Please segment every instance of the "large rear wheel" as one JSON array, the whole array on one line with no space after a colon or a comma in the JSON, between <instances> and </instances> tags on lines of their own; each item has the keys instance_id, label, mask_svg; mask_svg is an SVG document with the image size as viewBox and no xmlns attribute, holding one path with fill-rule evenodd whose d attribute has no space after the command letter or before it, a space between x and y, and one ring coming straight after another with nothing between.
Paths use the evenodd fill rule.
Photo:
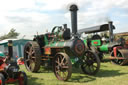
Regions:
<instances>
[{"instance_id":1,"label":"large rear wheel","mask_svg":"<svg viewBox=\"0 0 128 85\"><path fill-rule=\"evenodd\" d=\"M26 67L27 70L33 72L37 72L40 68L41 59L41 55L40 48L37 42L31 41L27 43L24 48L24 63Z\"/></svg>"},{"instance_id":2,"label":"large rear wheel","mask_svg":"<svg viewBox=\"0 0 128 85\"><path fill-rule=\"evenodd\" d=\"M68 80L71 76L72 72L72 65L70 59L68 55L64 53L58 53L55 57L54 64L53 62L53 67L54 73L58 80L63 80L64 81Z\"/></svg>"},{"instance_id":3,"label":"large rear wheel","mask_svg":"<svg viewBox=\"0 0 128 85\"><path fill-rule=\"evenodd\" d=\"M82 71L86 74L93 75L94 75L99 71L100 67L100 61L98 55L91 51L86 51L83 57L83 64L81 66Z\"/></svg>"}]
</instances>

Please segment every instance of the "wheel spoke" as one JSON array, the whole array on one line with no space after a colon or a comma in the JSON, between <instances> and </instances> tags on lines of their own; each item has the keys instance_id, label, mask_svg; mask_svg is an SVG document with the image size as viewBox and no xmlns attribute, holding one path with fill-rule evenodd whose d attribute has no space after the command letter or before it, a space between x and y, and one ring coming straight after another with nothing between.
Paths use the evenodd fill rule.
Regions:
<instances>
[{"instance_id":1,"label":"wheel spoke","mask_svg":"<svg viewBox=\"0 0 128 85\"><path fill-rule=\"evenodd\" d=\"M28 66L31 71L31 65L29 63L29 66Z\"/></svg>"},{"instance_id":2,"label":"wheel spoke","mask_svg":"<svg viewBox=\"0 0 128 85\"><path fill-rule=\"evenodd\" d=\"M90 73L90 69L89 66L85 66L87 67L83 69L86 70L87 73Z\"/></svg>"},{"instance_id":3,"label":"wheel spoke","mask_svg":"<svg viewBox=\"0 0 128 85\"><path fill-rule=\"evenodd\" d=\"M30 51L32 54L33 48L33 47L30 47Z\"/></svg>"},{"instance_id":4,"label":"wheel spoke","mask_svg":"<svg viewBox=\"0 0 128 85\"><path fill-rule=\"evenodd\" d=\"M90 66L91 73L92 72L94 72L95 71L93 67L94 66Z\"/></svg>"},{"instance_id":5,"label":"wheel spoke","mask_svg":"<svg viewBox=\"0 0 128 85\"><path fill-rule=\"evenodd\" d=\"M121 64L123 61L120 59L118 59L118 63Z\"/></svg>"},{"instance_id":6,"label":"wheel spoke","mask_svg":"<svg viewBox=\"0 0 128 85\"><path fill-rule=\"evenodd\" d=\"M55 61L55 63L59 64L58 61Z\"/></svg>"},{"instance_id":7,"label":"wheel spoke","mask_svg":"<svg viewBox=\"0 0 128 85\"><path fill-rule=\"evenodd\" d=\"M36 59L35 56L31 56L32 59Z\"/></svg>"},{"instance_id":8,"label":"wheel spoke","mask_svg":"<svg viewBox=\"0 0 128 85\"><path fill-rule=\"evenodd\" d=\"M24 60L27 62L28 62L31 60L29 59Z\"/></svg>"},{"instance_id":9,"label":"wheel spoke","mask_svg":"<svg viewBox=\"0 0 128 85\"><path fill-rule=\"evenodd\" d=\"M60 60L62 60L63 56L59 55Z\"/></svg>"},{"instance_id":10,"label":"wheel spoke","mask_svg":"<svg viewBox=\"0 0 128 85\"><path fill-rule=\"evenodd\" d=\"M91 65L95 68L97 68L97 66L93 65Z\"/></svg>"},{"instance_id":11,"label":"wheel spoke","mask_svg":"<svg viewBox=\"0 0 128 85\"><path fill-rule=\"evenodd\" d=\"M61 77L61 71L58 72L60 77Z\"/></svg>"},{"instance_id":12,"label":"wheel spoke","mask_svg":"<svg viewBox=\"0 0 128 85\"><path fill-rule=\"evenodd\" d=\"M63 72L63 77L66 78L68 72L66 71L67 72Z\"/></svg>"},{"instance_id":13,"label":"wheel spoke","mask_svg":"<svg viewBox=\"0 0 128 85\"><path fill-rule=\"evenodd\" d=\"M61 70L57 70L56 73L59 73L60 71Z\"/></svg>"},{"instance_id":14,"label":"wheel spoke","mask_svg":"<svg viewBox=\"0 0 128 85\"><path fill-rule=\"evenodd\" d=\"M55 68L58 70L59 70L59 66L58 64Z\"/></svg>"},{"instance_id":15,"label":"wheel spoke","mask_svg":"<svg viewBox=\"0 0 128 85\"><path fill-rule=\"evenodd\" d=\"M86 68L87 66L87 64L84 64L83 67Z\"/></svg>"},{"instance_id":16,"label":"wheel spoke","mask_svg":"<svg viewBox=\"0 0 128 85\"><path fill-rule=\"evenodd\" d=\"M32 69L33 69L34 66L35 68L35 64L33 60L30 60L29 68Z\"/></svg>"},{"instance_id":17,"label":"wheel spoke","mask_svg":"<svg viewBox=\"0 0 128 85\"><path fill-rule=\"evenodd\" d=\"M90 73L91 71L90 66L88 66L88 69Z\"/></svg>"},{"instance_id":18,"label":"wheel spoke","mask_svg":"<svg viewBox=\"0 0 128 85\"><path fill-rule=\"evenodd\" d=\"M65 58L63 57L61 61L61 64L63 64Z\"/></svg>"},{"instance_id":19,"label":"wheel spoke","mask_svg":"<svg viewBox=\"0 0 128 85\"><path fill-rule=\"evenodd\" d=\"M119 59L116 59L112 60L113 63L119 65L123 65L123 61L125 60ZM117 57L123 57L123 56L121 52L117 50ZM111 56L114 57L114 52L112 52Z\"/></svg>"},{"instance_id":20,"label":"wheel spoke","mask_svg":"<svg viewBox=\"0 0 128 85\"><path fill-rule=\"evenodd\" d=\"M57 59L58 65L60 63L60 59L58 57Z\"/></svg>"},{"instance_id":21,"label":"wheel spoke","mask_svg":"<svg viewBox=\"0 0 128 85\"><path fill-rule=\"evenodd\" d=\"M71 65L71 61L69 60L67 59L69 59L67 55L63 53L61 55L61 53L55 56L57 57L54 59L56 59L54 63L54 67L55 65L54 69L55 67L54 72L58 80L64 80L64 81L70 78L71 74L71 69L72 69ZM66 59L66 57L67 57L67 58Z\"/></svg>"},{"instance_id":22,"label":"wheel spoke","mask_svg":"<svg viewBox=\"0 0 128 85\"><path fill-rule=\"evenodd\" d=\"M67 68L68 70L69 66L62 66L62 68Z\"/></svg>"},{"instance_id":23,"label":"wheel spoke","mask_svg":"<svg viewBox=\"0 0 128 85\"><path fill-rule=\"evenodd\" d=\"M86 74L93 75L97 73L99 69L100 63L97 58L97 54L96 56L93 52L90 51L87 51L84 55L84 60L82 60L86 62L82 62L85 64L81 65L81 67L82 71Z\"/></svg>"},{"instance_id":24,"label":"wheel spoke","mask_svg":"<svg viewBox=\"0 0 128 85\"><path fill-rule=\"evenodd\" d=\"M57 58L57 62L56 62L60 67L61 65L60 60L61 59Z\"/></svg>"},{"instance_id":25,"label":"wheel spoke","mask_svg":"<svg viewBox=\"0 0 128 85\"><path fill-rule=\"evenodd\" d=\"M63 76L65 79L66 75L65 72L63 72Z\"/></svg>"},{"instance_id":26,"label":"wheel spoke","mask_svg":"<svg viewBox=\"0 0 128 85\"><path fill-rule=\"evenodd\" d=\"M24 51L28 54L29 54L29 51Z\"/></svg>"},{"instance_id":27,"label":"wheel spoke","mask_svg":"<svg viewBox=\"0 0 128 85\"><path fill-rule=\"evenodd\" d=\"M33 49L32 54L33 56L35 52L35 51Z\"/></svg>"}]
</instances>

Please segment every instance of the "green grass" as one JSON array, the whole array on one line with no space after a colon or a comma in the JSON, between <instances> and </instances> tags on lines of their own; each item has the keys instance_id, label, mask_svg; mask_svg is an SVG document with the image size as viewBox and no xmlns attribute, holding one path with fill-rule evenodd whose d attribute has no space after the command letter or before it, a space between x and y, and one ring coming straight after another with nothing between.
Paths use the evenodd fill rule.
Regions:
<instances>
[{"instance_id":1,"label":"green grass","mask_svg":"<svg viewBox=\"0 0 128 85\"><path fill-rule=\"evenodd\" d=\"M51 70L45 70L45 71L41 69L39 72L40 73L31 73L26 70L24 66L21 66L21 70L23 70L27 73L28 79L28 85L127 85L128 81L128 66L122 66L114 65L109 62L104 62L106 63L101 63L101 68L99 72L94 76L91 76L83 74L83 72L81 72L80 68L78 69L79 68L74 68L73 70L72 77L67 81L66 82L57 80L54 74Z\"/></svg>"}]
</instances>

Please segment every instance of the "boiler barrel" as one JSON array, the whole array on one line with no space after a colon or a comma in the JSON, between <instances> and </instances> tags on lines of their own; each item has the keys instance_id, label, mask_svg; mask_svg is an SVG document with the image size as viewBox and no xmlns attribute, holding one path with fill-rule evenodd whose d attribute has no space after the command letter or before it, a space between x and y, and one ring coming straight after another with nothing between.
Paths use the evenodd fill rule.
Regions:
<instances>
[{"instance_id":1,"label":"boiler barrel","mask_svg":"<svg viewBox=\"0 0 128 85\"><path fill-rule=\"evenodd\" d=\"M57 48L66 48L66 47L70 48L70 49L73 53L74 55L79 56L83 55L83 54L85 51L85 46L83 41L77 38L76 38L72 40L62 41L60 41L52 43L47 46L44 47Z\"/></svg>"}]
</instances>

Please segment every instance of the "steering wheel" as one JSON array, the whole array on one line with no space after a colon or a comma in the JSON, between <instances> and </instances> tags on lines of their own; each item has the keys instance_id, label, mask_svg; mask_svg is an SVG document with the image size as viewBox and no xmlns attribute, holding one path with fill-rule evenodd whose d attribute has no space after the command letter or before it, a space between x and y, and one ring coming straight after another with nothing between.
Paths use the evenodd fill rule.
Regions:
<instances>
[{"instance_id":1,"label":"steering wheel","mask_svg":"<svg viewBox=\"0 0 128 85\"><path fill-rule=\"evenodd\" d=\"M59 32L62 28L61 26L56 26L52 29L52 33L55 34Z\"/></svg>"}]
</instances>

